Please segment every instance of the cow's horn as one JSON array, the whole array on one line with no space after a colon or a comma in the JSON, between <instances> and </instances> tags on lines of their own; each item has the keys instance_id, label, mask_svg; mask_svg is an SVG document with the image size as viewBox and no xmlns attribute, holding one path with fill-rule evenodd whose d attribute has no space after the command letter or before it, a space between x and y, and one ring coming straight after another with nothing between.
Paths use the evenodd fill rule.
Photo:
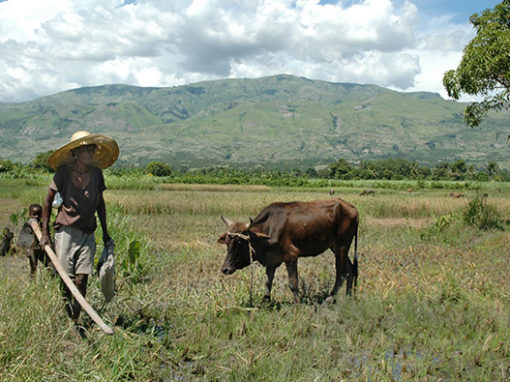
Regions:
<instances>
[{"instance_id":1,"label":"cow's horn","mask_svg":"<svg viewBox=\"0 0 510 382\"><path fill-rule=\"evenodd\" d=\"M250 216L249 221L250 222L246 223L246 228L247 230L251 228L253 224L253 221L251 217Z\"/></svg>"},{"instance_id":2,"label":"cow's horn","mask_svg":"<svg viewBox=\"0 0 510 382\"><path fill-rule=\"evenodd\" d=\"M228 219L223 216L220 217L229 228L232 223L232 221Z\"/></svg>"}]
</instances>

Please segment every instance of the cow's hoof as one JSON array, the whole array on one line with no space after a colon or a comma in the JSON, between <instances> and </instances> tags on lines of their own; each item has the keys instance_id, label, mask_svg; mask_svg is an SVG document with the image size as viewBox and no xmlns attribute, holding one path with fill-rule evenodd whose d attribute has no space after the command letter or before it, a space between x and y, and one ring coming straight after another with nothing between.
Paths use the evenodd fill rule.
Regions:
<instances>
[{"instance_id":1,"label":"cow's hoof","mask_svg":"<svg viewBox=\"0 0 510 382\"><path fill-rule=\"evenodd\" d=\"M336 303L336 301L334 297L332 296L328 296L325 301L328 304L332 304Z\"/></svg>"}]
</instances>

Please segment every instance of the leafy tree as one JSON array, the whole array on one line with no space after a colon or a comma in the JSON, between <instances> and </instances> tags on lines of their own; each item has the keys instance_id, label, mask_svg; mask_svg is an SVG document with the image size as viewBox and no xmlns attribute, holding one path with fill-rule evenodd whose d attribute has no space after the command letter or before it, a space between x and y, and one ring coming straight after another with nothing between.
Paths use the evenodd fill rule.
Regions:
<instances>
[{"instance_id":1,"label":"leafy tree","mask_svg":"<svg viewBox=\"0 0 510 382\"><path fill-rule=\"evenodd\" d=\"M474 127L480 124L490 109L499 110L509 108L510 102L510 0L504 0L492 9L486 9L480 16L477 12L470 17L470 21L476 30L476 35L470 43L465 47L462 60L457 69L446 72L443 78L443 83L449 96L457 100L460 98L461 93L472 95L481 95L485 98L480 102L475 102L466 107L464 114L464 119L468 126Z\"/></svg>"},{"instance_id":2,"label":"leafy tree","mask_svg":"<svg viewBox=\"0 0 510 382\"><path fill-rule=\"evenodd\" d=\"M172 174L172 170L170 166L164 163L153 161L148 164L146 168L147 173L151 174L155 176L169 176Z\"/></svg>"},{"instance_id":3,"label":"leafy tree","mask_svg":"<svg viewBox=\"0 0 510 382\"><path fill-rule=\"evenodd\" d=\"M498 165L497 163L493 161L489 161L487 165L487 166L486 170L488 175L491 176L498 172Z\"/></svg>"},{"instance_id":4,"label":"leafy tree","mask_svg":"<svg viewBox=\"0 0 510 382\"><path fill-rule=\"evenodd\" d=\"M292 178L293 177L301 177L302 175L302 174L301 170L297 169L293 169L290 174Z\"/></svg>"},{"instance_id":5,"label":"leafy tree","mask_svg":"<svg viewBox=\"0 0 510 382\"><path fill-rule=\"evenodd\" d=\"M0 158L0 173L13 171L14 165L11 161L8 160L4 160Z\"/></svg>"},{"instance_id":6,"label":"leafy tree","mask_svg":"<svg viewBox=\"0 0 510 382\"><path fill-rule=\"evenodd\" d=\"M344 179L350 171L354 168L350 165L348 161L342 158L335 162L329 165L329 166L331 173L331 177L333 178Z\"/></svg>"},{"instance_id":7,"label":"leafy tree","mask_svg":"<svg viewBox=\"0 0 510 382\"><path fill-rule=\"evenodd\" d=\"M38 153L35 157L32 162L33 166L35 169L44 170L52 172L55 171L49 166L47 161L48 159L54 151L55 150L49 150L49 151Z\"/></svg>"},{"instance_id":8,"label":"leafy tree","mask_svg":"<svg viewBox=\"0 0 510 382\"><path fill-rule=\"evenodd\" d=\"M418 179L422 179L430 177L432 175L432 171L429 167L423 166L418 166L416 169L416 178Z\"/></svg>"},{"instance_id":9,"label":"leafy tree","mask_svg":"<svg viewBox=\"0 0 510 382\"><path fill-rule=\"evenodd\" d=\"M437 180L442 179L444 179L448 177L450 173L450 167L448 163L447 162L443 162L436 165L433 171L433 179Z\"/></svg>"},{"instance_id":10,"label":"leafy tree","mask_svg":"<svg viewBox=\"0 0 510 382\"><path fill-rule=\"evenodd\" d=\"M327 168L323 168L318 170L317 173L319 178L323 178L323 179L332 177L331 174L331 170L328 166Z\"/></svg>"},{"instance_id":11,"label":"leafy tree","mask_svg":"<svg viewBox=\"0 0 510 382\"><path fill-rule=\"evenodd\" d=\"M457 160L457 161L453 163L450 167L452 173L453 179L458 180L463 180L466 178L467 168L466 162L463 160Z\"/></svg>"},{"instance_id":12,"label":"leafy tree","mask_svg":"<svg viewBox=\"0 0 510 382\"><path fill-rule=\"evenodd\" d=\"M453 163L450 167L453 172L458 173L463 173L467 172L467 166L465 161L463 160L457 160L457 161Z\"/></svg>"},{"instance_id":13,"label":"leafy tree","mask_svg":"<svg viewBox=\"0 0 510 382\"><path fill-rule=\"evenodd\" d=\"M313 168L307 168L305 172L306 176L307 176L311 178L315 178L319 176L318 175L317 171Z\"/></svg>"},{"instance_id":14,"label":"leafy tree","mask_svg":"<svg viewBox=\"0 0 510 382\"><path fill-rule=\"evenodd\" d=\"M361 168L359 172L359 177L362 179L377 179L377 177L375 173L371 170L367 168Z\"/></svg>"}]
</instances>

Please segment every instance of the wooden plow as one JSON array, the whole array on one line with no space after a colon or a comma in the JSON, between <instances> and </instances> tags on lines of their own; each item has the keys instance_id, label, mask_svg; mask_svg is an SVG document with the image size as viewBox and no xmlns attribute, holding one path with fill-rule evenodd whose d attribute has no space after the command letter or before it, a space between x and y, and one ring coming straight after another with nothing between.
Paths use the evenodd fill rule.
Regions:
<instances>
[{"instance_id":1,"label":"wooden plow","mask_svg":"<svg viewBox=\"0 0 510 382\"><path fill-rule=\"evenodd\" d=\"M107 334L113 334L112 328L107 325L95 311L83 296L78 289L59 262L57 256L49 245L45 245L44 250L52 262L63 281L83 309L102 330ZM29 223L39 242L42 240L42 233L38 222L34 219L30 219Z\"/></svg>"}]
</instances>

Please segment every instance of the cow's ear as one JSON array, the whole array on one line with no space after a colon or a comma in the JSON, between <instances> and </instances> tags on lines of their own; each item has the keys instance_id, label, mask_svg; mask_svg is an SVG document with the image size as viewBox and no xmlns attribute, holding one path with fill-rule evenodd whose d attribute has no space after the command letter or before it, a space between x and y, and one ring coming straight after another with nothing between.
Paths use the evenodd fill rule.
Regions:
<instances>
[{"instance_id":1,"label":"cow's ear","mask_svg":"<svg viewBox=\"0 0 510 382\"><path fill-rule=\"evenodd\" d=\"M217 241L217 243L222 244L226 244L226 239L227 233L225 233L219 237Z\"/></svg>"}]
</instances>

